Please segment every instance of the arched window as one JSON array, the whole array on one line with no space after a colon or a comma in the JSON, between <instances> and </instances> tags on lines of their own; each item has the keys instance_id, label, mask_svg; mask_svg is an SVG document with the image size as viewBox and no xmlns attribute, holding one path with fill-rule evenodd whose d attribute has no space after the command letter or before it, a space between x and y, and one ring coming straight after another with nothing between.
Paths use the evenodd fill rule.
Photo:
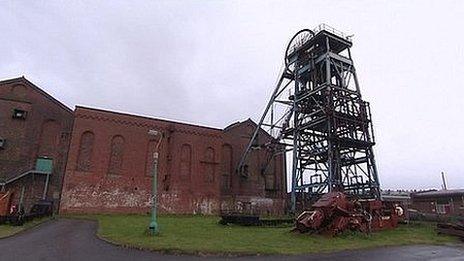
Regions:
<instances>
[{"instance_id":1,"label":"arched window","mask_svg":"<svg viewBox=\"0 0 464 261\"><path fill-rule=\"evenodd\" d=\"M278 159L275 155L272 160L268 162L267 171L263 174L265 174L265 189L268 190L274 190L277 188L276 185L276 176L278 163L277 159Z\"/></svg>"},{"instance_id":2,"label":"arched window","mask_svg":"<svg viewBox=\"0 0 464 261\"><path fill-rule=\"evenodd\" d=\"M118 175L122 174L123 155L124 153L124 139L121 135L117 135L112 138L111 143L110 159L109 160L108 174L114 175Z\"/></svg>"},{"instance_id":3,"label":"arched window","mask_svg":"<svg viewBox=\"0 0 464 261\"><path fill-rule=\"evenodd\" d=\"M215 178L215 151L213 148L209 147L205 150L203 163L204 167L204 178L205 182L212 183L214 182Z\"/></svg>"},{"instance_id":4,"label":"arched window","mask_svg":"<svg viewBox=\"0 0 464 261\"><path fill-rule=\"evenodd\" d=\"M38 151L39 156L45 156L53 158L56 154L57 150L57 146L59 141L60 126L56 121L52 120L46 120L42 125L39 148L39 153Z\"/></svg>"},{"instance_id":5,"label":"arched window","mask_svg":"<svg viewBox=\"0 0 464 261\"><path fill-rule=\"evenodd\" d=\"M232 148L229 144L225 144L222 146L221 159L221 166L222 182L222 186L223 190L229 190L231 187L231 180L233 168L232 163Z\"/></svg>"},{"instance_id":6,"label":"arched window","mask_svg":"<svg viewBox=\"0 0 464 261\"><path fill-rule=\"evenodd\" d=\"M11 92L11 96L12 96L17 99L22 100L23 100L26 98L27 94L27 87L21 84L17 84L13 86L12 86L10 90Z\"/></svg>"},{"instance_id":7,"label":"arched window","mask_svg":"<svg viewBox=\"0 0 464 261\"><path fill-rule=\"evenodd\" d=\"M79 171L91 171L92 167L92 162L93 150L94 142L95 136L94 138L94 133L90 131L85 131L87 132L82 133L79 146L78 156L76 169Z\"/></svg>"},{"instance_id":8,"label":"arched window","mask_svg":"<svg viewBox=\"0 0 464 261\"><path fill-rule=\"evenodd\" d=\"M191 146L188 144L183 144L181 148L180 168L180 171L181 179L186 181L190 180L191 174L192 151Z\"/></svg>"},{"instance_id":9,"label":"arched window","mask_svg":"<svg viewBox=\"0 0 464 261\"><path fill-rule=\"evenodd\" d=\"M208 147L205 152L205 157L204 157L206 162L208 162L213 163L215 159L215 152L213 148L212 147Z\"/></svg>"}]
</instances>

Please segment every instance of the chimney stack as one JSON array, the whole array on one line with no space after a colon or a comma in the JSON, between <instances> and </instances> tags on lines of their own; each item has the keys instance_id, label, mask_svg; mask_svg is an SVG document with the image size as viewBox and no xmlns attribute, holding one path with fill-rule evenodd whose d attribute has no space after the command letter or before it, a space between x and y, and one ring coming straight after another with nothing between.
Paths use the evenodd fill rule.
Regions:
<instances>
[{"instance_id":1,"label":"chimney stack","mask_svg":"<svg viewBox=\"0 0 464 261\"><path fill-rule=\"evenodd\" d=\"M447 190L447 186L445 177L445 173L443 172L441 172L442 178L442 182L443 182L442 186L443 190Z\"/></svg>"}]
</instances>

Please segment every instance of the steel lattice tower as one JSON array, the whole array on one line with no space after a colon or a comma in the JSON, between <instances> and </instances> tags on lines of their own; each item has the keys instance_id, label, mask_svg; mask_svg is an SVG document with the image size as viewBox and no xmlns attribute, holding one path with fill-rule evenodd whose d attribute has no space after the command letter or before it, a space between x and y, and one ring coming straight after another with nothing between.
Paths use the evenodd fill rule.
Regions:
<instances>
[{"instance_id":1,"label":"steel lattice tower","mask_svg":"<svg viewBox=\"0 0 464 261\"><path fill-rule=\"evenodd\" d=\"M322 24L314 30L305 29L297 33L290 41L285 54L285 64L282 69L275 89L245 152L238 166L238 171L245 179L248 175L247 170L250 152L255 149L266 149L268 153L268 160L262 167L262 175L266 172L274 157L279 154L292 155L292 188L291 193L292 211L295 212L298 194L305 201L314 201L322 194L335 190L343 191L347 194L362 198L380 198L379 183L372 147L375 143L373 133L369 103L363 100L350 50L352 43L350 37L326 25ZM260 144L260 127L275 137L271 143Z\"/></svg>"}]
</instances>

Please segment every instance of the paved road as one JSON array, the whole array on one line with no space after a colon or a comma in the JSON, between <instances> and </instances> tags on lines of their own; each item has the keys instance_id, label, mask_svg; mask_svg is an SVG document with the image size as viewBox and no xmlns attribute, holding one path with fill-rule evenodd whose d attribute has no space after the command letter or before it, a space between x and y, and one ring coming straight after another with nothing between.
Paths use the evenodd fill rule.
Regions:
<instances>
[{"instance_id":1,"label":"paved road","mask_svg":"<svg viewBox=\"0 0 464 261\"><path fill-rule=\"evenodd\" d=\"M0 260L23 260L27 261L50 260L68 260L91 261L96 260L100 261L107 260L123 261L132 260L174 260L178 261L189 260L224 260L228 259L237 260L341 260L374 260L378 261L387 260L464 260L464 247L438 246L420 246L394 247L354 251L348 251L319 255L293 256L261 256L226 258L222 257L200 257L165 255L158 253L118 247L100 240L94 235L97 228L96 222L77 220L61 219L56 221L52 221L10 238L0 239Z\"/></svg>"}]
</instances>

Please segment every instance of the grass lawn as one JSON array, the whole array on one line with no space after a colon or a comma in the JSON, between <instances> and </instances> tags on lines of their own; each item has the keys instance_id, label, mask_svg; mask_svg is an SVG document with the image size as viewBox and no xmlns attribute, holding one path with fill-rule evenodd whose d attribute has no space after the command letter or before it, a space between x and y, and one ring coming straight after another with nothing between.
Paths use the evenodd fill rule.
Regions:
<instances>
[{"instance_id":1,"label":"grass lawn","mask_svg":"<svg viewBox=\"0 0 464 261\"><path fill-rule=\"evenodd\" d=\"M35 219L31 221L26 223L22 226L12 226L7 224L5 225L0 225L0 239L6 237L11 236L25 230L36 226L46 221L50 220L50 216L45 218Z\"/></svg>"},{"instance_id":2,"label":"grass lawn","mask_svg":"<svg viewBox=\"0 0 464 261\"><path fill-rule=\"evenodd\" d=\"M149 223L149 216L143 215L91 215L78 217L97 219L99 223L98 235L109 241L123 245L168 252L181 253L189 253L248 254L296 254L326 252L341 250L394 245L417 244L442 244L459 242L455 238L436 234L434 225L425 223L405 225L401 225L398 229L379 232L368 235L357 233L349 233L333 238L317 235L300 234L290 232L291 227L245 227L233 225L229 226L223 226L218 224L219 217L205 216L163 216L159 217L160 233L157 237L151 237L146 230Z\"/></svg>"}]
</instances>

